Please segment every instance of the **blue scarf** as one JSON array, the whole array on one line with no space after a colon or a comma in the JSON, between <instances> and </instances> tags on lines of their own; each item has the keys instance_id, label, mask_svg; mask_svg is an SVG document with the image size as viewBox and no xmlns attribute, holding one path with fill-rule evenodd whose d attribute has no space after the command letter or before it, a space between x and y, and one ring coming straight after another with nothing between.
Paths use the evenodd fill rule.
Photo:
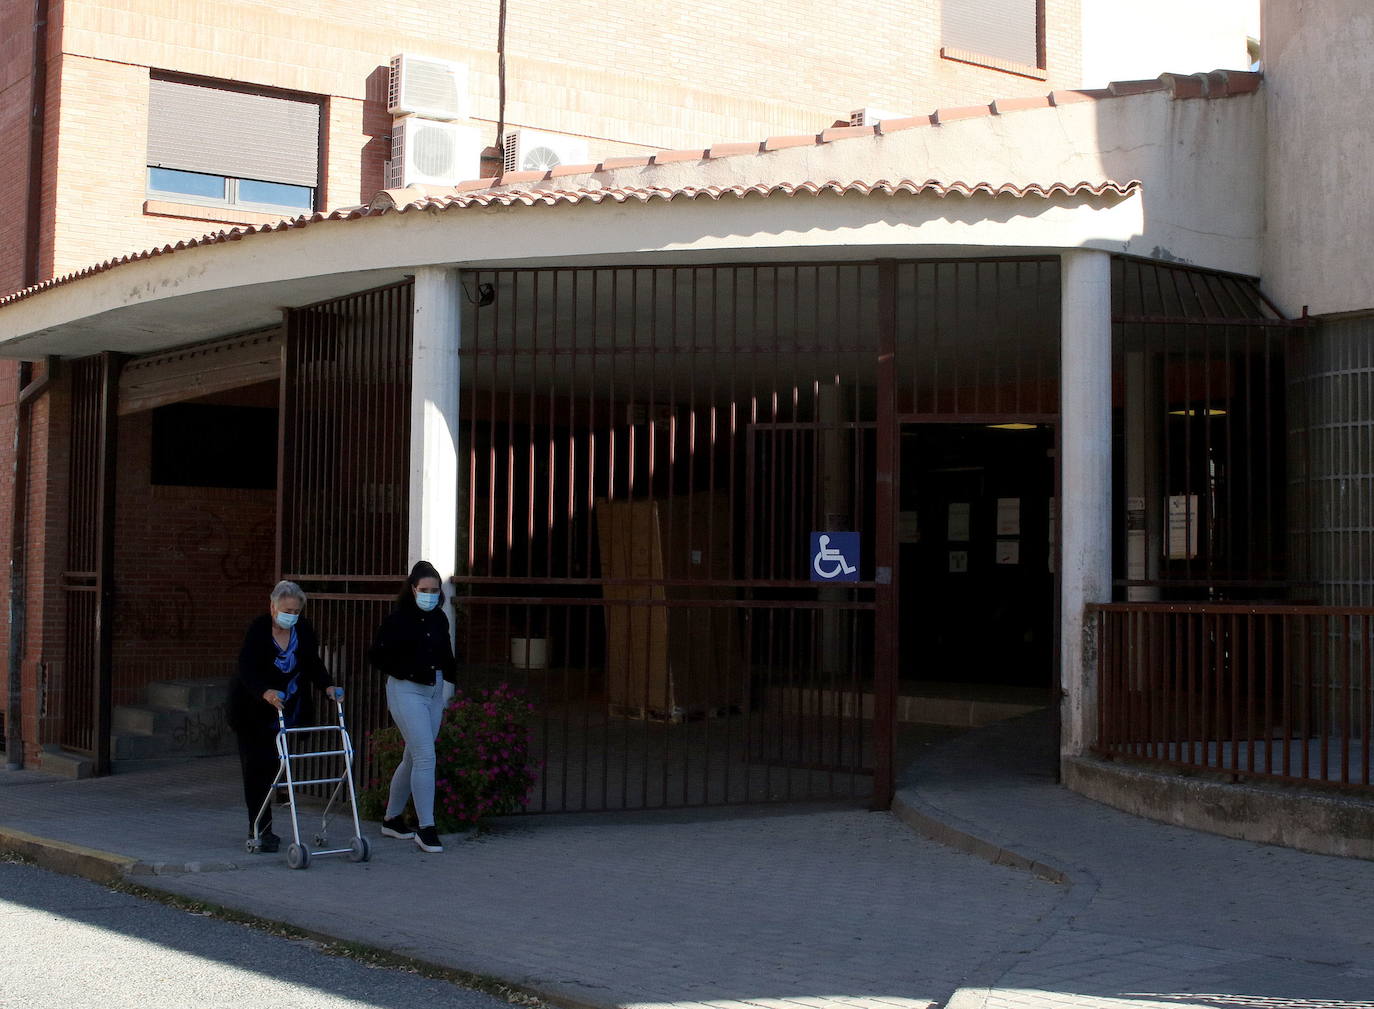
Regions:
<instances>
[{"instance_id":1,"label":"blue scarf","mask_svg":"<svg viewBox=\"0 0 1374 1009\"><path fill-rule=\"evenodd\" d=\"M287 646L283 649L279 648L275 663L276 667L285 674L291 674L297 665L296 653L298 645L298 638L295 628L292 628ZM299 671L289 681L285 690L285 725L291 728L295 722L299 702L292 700L298 689Z\"/></svg>"}]
</instances>

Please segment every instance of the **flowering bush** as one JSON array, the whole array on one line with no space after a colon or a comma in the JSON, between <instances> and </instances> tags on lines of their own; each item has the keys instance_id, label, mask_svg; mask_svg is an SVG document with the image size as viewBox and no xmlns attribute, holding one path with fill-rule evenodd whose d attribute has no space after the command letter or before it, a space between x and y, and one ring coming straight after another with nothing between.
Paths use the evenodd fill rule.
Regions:
<instances>
[{"instance_id":1,"label":"flowering bush","mask_svg":"<svg viewBox=\"0 0 1374 1009\"><path fill-rule=\"evenodd\" d=\"M527 805L537 774L529 758L530 744L529 716L533 709L515 690L504 683L469 696L457 690L446 709L436 743L436 826L441 833L468 829L485 817L517 812ZM394 725L372 732L370 741L379 774L361 794L362 813L368 818L379 819L384 816L390 781L404 754L404 741Z\"/></svg>"}]
</instances>

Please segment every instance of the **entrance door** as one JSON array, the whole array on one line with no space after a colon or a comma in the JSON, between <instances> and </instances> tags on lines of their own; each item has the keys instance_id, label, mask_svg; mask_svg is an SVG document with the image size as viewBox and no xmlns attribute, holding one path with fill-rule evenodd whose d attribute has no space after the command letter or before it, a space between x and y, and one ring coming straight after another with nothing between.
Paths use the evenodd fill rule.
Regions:
<instances>
[{"instance_id":1,"label":"entrance door","mask_svg":"<svg viewBox=\"0 0 1374 1009\"><path fill-rule=\"evenodd\" d=\"M902 680L939 685L961 696L975 697L1049 684L1053 677L1054 632L1053 515L1054 469L1052 429L1045 425L936 424L906 424L901 434L899 543Z\"/></svg>"}]
</instances>

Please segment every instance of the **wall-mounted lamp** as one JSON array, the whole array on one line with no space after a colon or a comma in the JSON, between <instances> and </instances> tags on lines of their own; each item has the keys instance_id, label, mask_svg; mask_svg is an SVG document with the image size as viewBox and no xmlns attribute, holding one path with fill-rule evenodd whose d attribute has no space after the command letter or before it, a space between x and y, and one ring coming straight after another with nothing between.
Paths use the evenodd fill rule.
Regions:
<instances>
[{"instance_id":1,"label":"wall-mounted lamp","mask_svg":"<svg viewBox=\"0 0 1374 1009\"><path fill-rule=\"evenodd\" d=\"M1225 416L1227 412L1225 409L1217 408L1189 408L1168 411L1171 416L1201 417L1210 417Z\"/></svg>"},{"instance_id":2,"label":"wall-mounted lamp","mask_svg":"<svg viewBox=\"0 0 1374 1009\"><path fill-rule=\"evenodd\" d=\"M1024 431L1038 429L1039 425L1027 423L1015 422L993 424L985 425L990 429L1017 431Z\"/></svg>"},{"instance_id":3,"label":"wall-mounted lamp","mask_svg":"<svg viewBox=\"0 0 1374 1009\"><path fill-rule=\"evenodd\" d=\"M494 285L490 283L478 283L475 296L469 291L465 282L463 288L465 296L469 302L479 308L491 305L495 300L496 294Z\"/></svg>"}]
</instances>

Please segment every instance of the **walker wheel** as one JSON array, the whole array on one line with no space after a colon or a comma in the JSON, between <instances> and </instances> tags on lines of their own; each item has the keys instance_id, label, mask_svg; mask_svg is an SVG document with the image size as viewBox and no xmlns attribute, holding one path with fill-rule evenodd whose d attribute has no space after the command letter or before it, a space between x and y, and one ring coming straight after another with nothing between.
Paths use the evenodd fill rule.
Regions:
<instances>
[{"instance_id":1,"label":"walker wheel","mask_svg":"<svg viewBox=\"0 0 1374 1009\"><path fill-rule=\"evenodd\" d=\"M370 858L370 846L368 840L360 835L352 839L349 848L349 855L350 861L357 862L367 862Z\"/></svg>"},{"instance_id":2,"label":"walker wheel","mask_svg":"<svg viewBox=\"0 0 1374 1009\"><path fill-rule=\"evenodd\" d=\"M287 865L293 869L305 869L309 867L310 859L310 849L304 845L292 843L287 850Z\"/></svg>"},{"instance_id":3,"label":"walker wheel","mask_svg":"<svg viewBox=\"0 0 1374 1009\"><path fill-rule=\"evenodd\" d=\"M261 844L260 839L250 837L246 840L244 845L245 851L249 854L256 854L260 850Z\"/></svg>"},{"instance_id":4,"label":"walker wheel","mask_svg":"<svg viewBox=\"0 0 1374 1009\"><path fill-rule=\"evenodd\" d=\"M315 847L322 849L327 846L327 837L321 833L315 835L313 839Z\"/></svg>"}]
</instances>

